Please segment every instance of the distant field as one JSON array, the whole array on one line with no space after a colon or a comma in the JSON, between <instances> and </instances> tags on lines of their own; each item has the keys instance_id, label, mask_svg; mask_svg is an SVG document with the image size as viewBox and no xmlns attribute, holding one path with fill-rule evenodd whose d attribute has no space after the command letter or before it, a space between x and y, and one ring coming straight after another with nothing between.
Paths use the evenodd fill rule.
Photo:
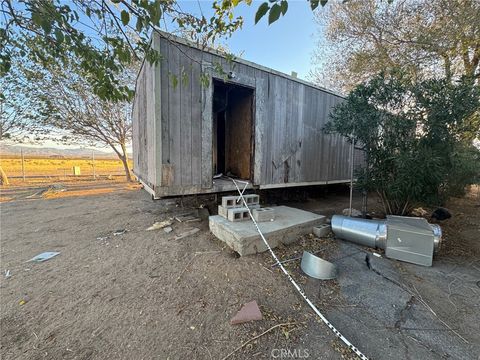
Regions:
<instances>
[{"instance_id":1,"label":"distant field","mask_svg":"<svg viewBox=\"0 0 480 360\"><path fill-rule=\"evenodd\" d=\"M73 175L73 167L76 166L80 167L81 176L89 175L93 175L93 163L91 159L79 158L43 158L37 157L35 158L25 158L25 174L27 177L32 176L66 176ZM120 160L112 159L95 159L95 171L96 175L121 175L124 173L123 166ZM9 177L22 176L22 169L21 158L13 156L0 156L0 165ZM129 161L130 168L132 168L132 162Z\"/></svg>"}]
</instances>

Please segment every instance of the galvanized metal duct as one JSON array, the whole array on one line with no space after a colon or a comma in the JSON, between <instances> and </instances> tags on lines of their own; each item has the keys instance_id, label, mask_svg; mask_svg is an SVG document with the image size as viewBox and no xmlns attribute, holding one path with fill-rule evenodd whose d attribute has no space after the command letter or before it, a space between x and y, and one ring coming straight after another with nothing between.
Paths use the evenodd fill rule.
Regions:
<instances>
[{"instance_id":1,"label":"galvanized metal duct","mask_svg":"<svg viewBox=\"0 0 480 360\"><path fill-rule=\"evenodd\" d=\"M358 218L347 217L347 216L334 215L331 220L331 227L336 236L342 239L357 243L368 247L385 249L387 230L385 220L369 220Z\"/></svg>"},{"instance_id":2,"label":"galvanized metal duct","mask_svg":"<svg viewBox=\"0 0 480 360\"><path fill-rule=\"evenodd\" d=\"M387 220L371 220L334 215L331 221L332 230L337 237L362 245L374 248L384 249L387 257L393 258L399 260L427 266L431 266L433 255L439 248L441 243L442 235L440 226L436 224L430 224L423 218L417 218L397 216L387 216Z\"/></svg>"}]
</instances>

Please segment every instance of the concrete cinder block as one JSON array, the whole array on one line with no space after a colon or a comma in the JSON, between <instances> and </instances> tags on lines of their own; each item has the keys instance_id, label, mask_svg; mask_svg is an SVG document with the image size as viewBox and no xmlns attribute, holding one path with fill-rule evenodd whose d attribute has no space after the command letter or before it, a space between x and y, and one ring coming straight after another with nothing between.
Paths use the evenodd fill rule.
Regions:
<instances>
[{"instance_id":1,"label":"concrete cinder block","mask_svg":"<svg viewBox=\"0 0 480 360\"><path fill-rule=\"evenodd\" d=\"M243 202L240 198L240 196L223 196L222 199L222 206L225 208L233 208L244 207L244 203ZM255 205L259 204L259 195L253 194L249 194L243 196L248 206L251 207L251 205Z\"/></svg>"},{"instance_id":2,"label":"concrete cinder block","mask_svg":"<svg viewBox=\"0 0 480 360\"><path fill-rule=\"evenodd\" d=\"M243 207L243 203L239 201L239 196L223 196L222 199L222 206L227 209L230 208L239 207Z\"/></svg>"},{"instance_id":3,"label":"concrete cinder block","mask_svg":"<svg viewBox=\"0 0 480 360\"><path fill-rule=\"evenodd\" d=\"M248 206L252 205L256 205L259 204L259 195L253 194L247 194L249 195L244 195L244 198Z\"/></svg>"},{"instance_id":4,"label":"concrete cinder block","mask_svg":"<svg viewBox=\"0 0 480 360\"><path fill-rule=\"evenodd\" d=\"M324 237L328 235L331 231L331 226L327 224L320 224L322 225L314 226L313 228L313 232L315 236L320 237Z\"/></svg>"},{"instance_id":5,"label":"concrete cinder block","mask_svg":"<svg viewBox=\"0 0 480 360\"><path fill-rule=\"evenodd\" d=\"M218 215L223 216L221 217L227 218L228 216L228 209L221 205L218 205Z\"/></svg>"},{"instance_id":6,"label":"concrete cinder block","mask_svg":"<svg viewBox=\"0 0 480 360\"><path fill-rule=\"evenodd\" d=\"M274 221L275 217L275 210L272 208L257 208L259 209L255 209L251 212L254 218L257 222Z\"/></svg>"},{"instance_id":7,"label":"concrete cinder block","mask_svg":"<svg viewBox=\"0 0 480 360\"><path fill-rule=\"evenodd\" d=\"M232 208L228 209L227 216L228 220L232 222L244 221L249 219L249 213L247 208L243 207L244 208Z\"/></svg>"}]
</instances>

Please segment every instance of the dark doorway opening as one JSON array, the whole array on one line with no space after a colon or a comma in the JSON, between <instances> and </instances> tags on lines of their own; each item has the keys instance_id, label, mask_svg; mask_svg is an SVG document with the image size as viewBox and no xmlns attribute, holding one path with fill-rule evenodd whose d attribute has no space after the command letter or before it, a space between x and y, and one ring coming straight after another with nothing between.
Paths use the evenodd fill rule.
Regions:
<instances>
[{"instance_id":1,"label":"dark doorway opening","mask_svg":"<svg viewBox=\"0 0 480 360\"><path fill-rule=\"evenodd\" d=\"M254 127L253 114L253 108L254 90L250 88L220 81L214 79L213 104L213 170L214 174L222 174L250 180L253 178L252 170L253 154L253 131Z\"/></svg>"}]
</instances>

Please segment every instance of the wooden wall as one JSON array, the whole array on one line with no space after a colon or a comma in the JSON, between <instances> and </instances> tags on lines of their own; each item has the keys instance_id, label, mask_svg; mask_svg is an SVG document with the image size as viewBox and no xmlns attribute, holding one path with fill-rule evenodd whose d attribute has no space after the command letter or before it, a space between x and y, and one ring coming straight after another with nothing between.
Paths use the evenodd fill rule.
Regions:
<instances>
[{"instance_id":1,"label":"wooden wall","mask_svg":"<svg viewBox=\"0 0 480 360\"><path fill-rule=\"evenodd\" d=\"M133 171L139 178L149 186L153 188L157 181L156 177L157 171L156 161L157 137L155 132L156 122L156 116L155 111L157 107L155 100L155 67L145 61L138 75L136 83L136 95L134 101L132 116L133 126L132 140L133 160Z\"/></svg>"},{"instance_id":2,"label":"wooden wall","mask_svg":"<svg viewBox=\"0 0 480 360\"><path fill-rule=\"evenodd\" d=\"M144 66L137 81L137 91L133 117L138 119L134 125L134 161L136 173L145 176L155 185L155 175L162 180L160 185L173 189L170 193L189 193L185 189L197 191L208 186L212 176L212 136L211 125L204 122L211 117L211 103L212 79L206 90L201 81L201 74L207 72L215 77L222 77L214 71L219 64L226 71L234 71L236 75L235 82L255 88L255 149L254 184L262 186L281 186L285 184L296 184L349 181L350 175L350 147L339 135L324 135L322 128L328 120L328 115L332 107L342 101L341 97L268 70L240 62L230 63L221 57L165 38L159 34L155 34L154 42L164 57L158 69ZM153 92L155 85L154 76L158 76L156 95L159 104L155 104ZM148 132L152 127L152 121L156 121L157 131ZM159 147L152 156L152 141ZM152 115L150 109L155 109L156 114ZM158 174L153 170L157 167ZM155 132L158 137L155 142Z\"/></svg>"}]
</instances>

